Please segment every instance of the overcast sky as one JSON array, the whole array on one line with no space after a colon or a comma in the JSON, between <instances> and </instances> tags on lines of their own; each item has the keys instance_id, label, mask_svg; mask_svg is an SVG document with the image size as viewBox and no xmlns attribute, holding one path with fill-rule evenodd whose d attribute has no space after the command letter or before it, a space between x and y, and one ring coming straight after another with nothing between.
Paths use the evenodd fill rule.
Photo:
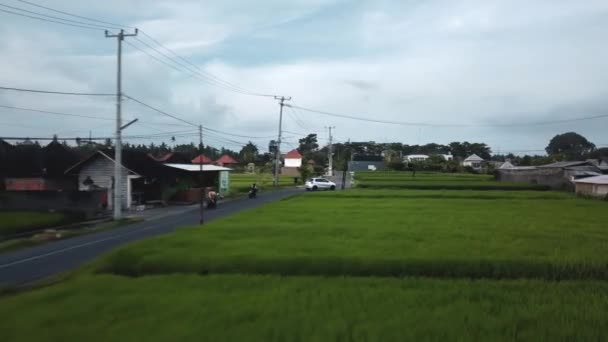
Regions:
<instances>
[{"instance_id":1,"label":"overcast sky","mask_svg":"<svg viewBox=\"0 0 608 342\"><path fill-rule=\"evenodd\" d=\"M502 1L480 0L352 1L330 0L233 0L213 1L109 0L103 1L31 0L39 4L105 21L138 27L208 73L253 92L289 95L298 106L375 119L457 126L450 127L404 126L360 122L285 108L284 130L297 133L316 132L326 138L325 126L335 126L336 140L417 143L464 141L489 143L493 151L502 153L543 149L553 135L574 130L598 145L608 144L608 118L548 125L508 126L608 114L608 0L506 0ZM69 91L113 93L116 85L116 39L106 39L103 32L59 25L0 12L0 86ZM278 128L278 104L274 99L240 94L204 82L188 74L170 68L126 44L124 48L124 93L192 122L235 134L260 137L253 140L264 149ZM0 136L88 136L90 129L95 137L112 135L115 106L112 98L69 97L0 91L0 105L30 108L99 117L107 120L67 117L0 108ZM124 117L141 119L124 133L130 135L192 130L128 100L124 104ZM1 0L1 4L56 16L62 16L15 0ZM210 136L210 144L235 148L247 138L229 137L233 142L222 141ZM286 132L287 149L295 145L299 136ZM177 143L196 141L194 136L178 137ZM127 37L129 42L147 50L139 41ZM154 45L147 37L140 35L141 40Z\"/></svg>"}]
</instances>

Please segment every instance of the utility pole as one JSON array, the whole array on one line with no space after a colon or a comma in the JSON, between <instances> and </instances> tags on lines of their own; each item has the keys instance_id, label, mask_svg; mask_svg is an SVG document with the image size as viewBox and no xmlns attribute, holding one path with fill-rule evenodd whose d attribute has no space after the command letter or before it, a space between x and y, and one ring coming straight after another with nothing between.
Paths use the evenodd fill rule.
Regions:
<instances>
[{"instance_id":1,"label":"utility pole","mask_svg":"<svg viewBox=\"0 0 608 342\"><path fill-rule=\"evenodd\" d=\"M335 129L335 126L330 126L328 127L329 133L329 138L328 157L328 176L333 176L333 142L332 129Z\"/></svg>"},{"instance_id":2,"label":"utility pole","mask_svg":"<svg viewBox=\"0 0 608 342\"><path fill-rule=\"evenodd\" d=\"M139 33L137 28L133 34L125 34L122 28L118 34L109 34L109 31L105 31L106 38L117 38L117 82L116 105L116 121L115 144L115 164L114 166L113 213L114 220L119 220L122 216L122 142L121 138L122 124L121 112L122 92L122 42L126 36L127 37L135 36Z\"/></svg>"},{"instance_id":3,"label":"utility pole","mask_svg":"<svg viewBox=\"0 0 608 342\"><path fill-rule=\"evenodd\" d=\"M199 165L201 186L200 193L200 215L199 224L202 225L204 224L204 208L205 190L204 181L203 162L202 158L203 152L203 128L202 123L199 127L199 148L200 156Z\"/></svg>"},{"instance_id":4,"label":"utility pole","mask_svg":"<svg viewBox=\"0 0 608 342\"><path fill-rule=\"evenodd\" d=\"M291 97L280 96L282 97L275 96L275 99L280 100L280 114L279 123L278 138L275 157L274 184L275 187L278 187L279 183L280 155L281 157L280 150L281 143L282 137L282 123L283 107L285 106L284 101L290 101Z\"/></svg>"},{"instance_id":5,"label":"utility pole","mask_svg":"<svg viewBox=\"0 0 608 342\"><path fill-rule=\"evenodd\" d=\"M344 190L345 188L346 179L346 175L348 167L349 159L351 159L350 143L350 139L349 139L346 146L344 154L344 167L342 176L342 180L341 189ZM347 154L347 150L348 148L348 152Z\"/></svg>"}]
</instances>

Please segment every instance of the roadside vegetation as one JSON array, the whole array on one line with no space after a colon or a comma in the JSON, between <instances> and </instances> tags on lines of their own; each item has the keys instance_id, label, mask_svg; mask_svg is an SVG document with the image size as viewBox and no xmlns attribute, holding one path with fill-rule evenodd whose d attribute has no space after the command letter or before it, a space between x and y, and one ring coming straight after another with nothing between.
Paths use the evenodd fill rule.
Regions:
<instances>
[{"instance_id":1,"label":"roadside vegetation","mask_svg":"<svg viewBox=\"0 0 608 342\"><path fill-rule=\"evenodd\" d=\"M106 255L61 284L0 298L0 340L137 340L145 336L150 341L178 340L267 341L296 340L304 341L503 340L601 340L608 331L608 256L605 252L608 242L606 203L577 198L571 194L551 191L441 190L386 189L381 186L376 189L359 189L342 192L312 193L293 197L201 226L178 230L173 234L135 243ZM493 183L487 176L421 173L422 182ZM410 173L357 174L355 180L401 184L411 177Z\"/></svg>"},{"instance_id":2,"label":"roadside vegetation","mask_svg":"<svg viewBox=\"0 0 608 342\"><path fill-rule=\"evenodd\" d=\"M68 218L63 214L59 213L20 211L0 211L0 238L11 235L55 226L67 222Z\"/></svg>"}]
</instances>

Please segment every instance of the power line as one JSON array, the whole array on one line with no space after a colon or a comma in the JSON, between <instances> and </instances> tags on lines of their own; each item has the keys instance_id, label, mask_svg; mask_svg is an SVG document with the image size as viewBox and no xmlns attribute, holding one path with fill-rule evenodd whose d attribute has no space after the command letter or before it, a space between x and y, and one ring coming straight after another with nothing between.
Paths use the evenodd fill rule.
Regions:
<instances>
[{"instance_id":1,"label":"power line","mask_svg":"<svg viewBox=\"0 0 608 342\"><path fill-rule=\"evenodd\" d=\"M123 94L123 96L131 100L140 104L141 105L161 114L172 118L179 121L190 125L198 128L200 126L186 120L180 118L176 116L163 111L145 103L135 98L125 94Z\"/></svg>"},{"instance_id":2,"label":"power line","mask_svg":"<svg viewBox=\"0 0 608 342\"><path fill-rule=\"evenodd\" d=\"M273 136L251 136L235 134L230 133L214 129L206 127L203 127L203 129L209 131L227 135L244 138L257 139L270 139L275 137Z\"/></svg>"},{"instance_id":3,"label":"power line","mask_svg":"<svg viewBox=\"0 0 608 342\"><path fill-rule=\"evenodd\" d=\"M83 28L91 30L104 31L103 29L99 28L81 25L67 23L50 19L47 19L30 15L20 13L2 9L0 9L0 12L4 12L10 14L25 17L42 21L50 22L63 25L76 27Z\"/></svg>"},{"instance_id":4,"label":"power line","mask_svg":"<svg viewBox=\"0 0 608 342\"><path fill-rule=\"evenodd\" d=\"M128 45L141 52L158 62L176 71L181 73L185 73L191 76L196 78L202 82L228 90L243 94L250 95L250 94L243 91L228 88L219 83L211 81L202 77L199 72L194 72L188 69L181 64L177 63L172 59L171 59L161 52L141 40L136 38L137 41L147 46L154 51L163 56L174 63L175 63L179 66L176 66L156 56L132 43L125 41Z\"/></svg>"},{"instance_id":5,"label":"power line","mask_svg":"<svg viewBox=\"0 0 608 342\"><path fill-rule=\"evenodd\" d=\"M135 28L128 26L124 25L116 24L109 22L102 21L95 19L83 16L78 15L71 13L55 9L24 0L17 0L17 1L33 6L40 8L46 9L46 10L74 17L90 21L104 24L112 26L114 26L119 29L122 28Z\"/></svg>"},{"instance_id":6,"label":"power line","mask_svg":"<svg viewBox=\"0 0 608 342\"><path fill-rule=\"evenodd\" d=\"M142 30L139 32L155 44L175 57L171 57L140 39L136 38L138 41L170 61L185 69L186 70L177 69L181 72L185 72L199 76L201 80L227 90L247 95L266 97L274 97L274 94L266 94L250 91L244 88L222 79L204 70L178 54L173 50L164 45L147 33ZM85 20L100 24L96 24L62 18L48 15L15 7L4 5L3 6L21 11L46 17L51 19L47 19L25 15L10 11L5 12L60 24L73 26L96 30L102 30L110 27L114 29L131 28L135 28L131 26L104 21L60 10L23 0L16 0L25 4L68 16ZM136 47L138 49L158 61L168 66L169 64ZM61 20L61 22L57 21L52 19L56 19ZM76 24L65 23L71 22Z\"/></svg>"},{"instance_id":7,"label":"power line","mask_svg":"<svg viewBox=\"0 0 608 342\"><path fill-rule=\"evenodd\" d=\"M226 81L220 79L210 74L203 71L198 67L188 61L188 64L193 65L196 70L152 46L141 39L136 38L137 41L156 53L162 57L159 58L141 48L131 43L129 45L157 61L172 69L182 73L185 73L198 79L203 82L229 91L246 95L250 95L264 97L272 97L275 95L257 93L245 90ZM161 44L160 46L179 57L179 56ZM174 64L166 62L169 61ZM166 61L162 59L162 58L166 59Z\"/></svg>"},{"instance_id":8,"label":"power line","mask_svg":"<svg viewBox=\"0 0 608 342\"><path fill-rule=\"evenodd\" d=\"M107 26L103 26L95 24L92 24L84 22L61 18L60 17L52 16L37 12L33 11L31 11L21 8L8 5L0 3L0 6L11 9L16 10L35 15L47 18L64 21L66 22L73 23L95 27L102 29L107 29Z\"/></svg>"},{"instance_id":9,"label":"power line","mask_svg":"<svg viewBox=\"0 0 608 342\"><path fill-rule=\"evenodd\" d=\"M107 118L92 116L76 114L72 114L59 112L50 111L34 109L30 108L24 108L4 105L0 105L0 108L12 109L17 110L34 112L47 114L64 116L77 117L100 120L113 121L115 120L111 118Z\"/></svg>"},{"instance_id":10,"label":"power line","mask_svg":"<svg viewBox=\"0 0 608 342\"><path fill-rule=\"evenodd\" d=\"M39 93L47 94L62 95L85 96L116 96L115 94L103 93L93 93L71 92L51 91L45 90L41 90L29 89L9 87L4 87L0 86L0 90L16 91L20 92Z\"/></svg>"},{"instance_id":11,"label":"power line","mask_svg":"<svg viewBox=\"0 0 608 342\"><path fill-rule=\"evenodd\" d=\"M193 67L200 72L205 75L205 76L217 81L217 82L221 82L233 88L243 90L241 91L250 92L245 89L234 84L224 80L210 73L203 70L203 69L184 58L171 49L167 47L151 36L146 33L142 31L142 34L159 46L187 64ZM272 96L274 95L259 94L258 95ZM249 92L253 94L257 94L258 93Z\"/></svg>"},{"instance_id":12,"label":"power line","mask_svg":"<svg viewBox=\"0 0 608 342\"><path fill-rule=\"evenodd\" d=\"M408 126L440 127L509 127L532 126L546 125L560 123L590 120L608 117L608 114L586 117L539 122L507 124L436 124L432 123L410 122L384 120L370 119L359 116L355 116L335 113L313 109L292 105L286 105L286 106L300 109L302 110L319 114L349 119L368 122L399 125Z\"/></svg>"}]
</instances>

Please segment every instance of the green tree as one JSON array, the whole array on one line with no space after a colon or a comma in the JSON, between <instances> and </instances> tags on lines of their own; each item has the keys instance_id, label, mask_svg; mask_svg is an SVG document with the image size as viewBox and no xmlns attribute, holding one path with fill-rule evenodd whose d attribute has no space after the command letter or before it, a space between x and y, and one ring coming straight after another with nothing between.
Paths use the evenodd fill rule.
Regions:
<instances>
[{"instance_id":1,"label":"green tree","mask_svg":"<svg viewBox=\"0 0 608 342\"><path fill-rule=\"evenodd\" d=\"M308 134L307 136L301 139L299 139L299 147L298 149L303 156L308 159L311 159L311 154L316 151L317 151L319 147L318 143L317 134Z\"/></svg>"},{"instance_id":2,"label":"green tree","mask_svg":"<svg viewBox=\"0 0 608 342\"><path fill-rule=\"evenodd\" d=\"M254 163L257 161L259 153L258 147L253 143L250 140L241 150L239 153L239 159L244 163Z\"/></svg>"},{"instance_id":3,"label":"green tree","mask_svg":"<svg viewBox=\"0 0 608 342\"><path fill-rule=\"evenodd\" d=\"M586 138L574 132L566 132L568 133L559 134L552 138L545 150L551 156L561 157L570 160L576 160L583 159L595 149L595 145L587 140Z\"/></svg>"}]
</instances>

